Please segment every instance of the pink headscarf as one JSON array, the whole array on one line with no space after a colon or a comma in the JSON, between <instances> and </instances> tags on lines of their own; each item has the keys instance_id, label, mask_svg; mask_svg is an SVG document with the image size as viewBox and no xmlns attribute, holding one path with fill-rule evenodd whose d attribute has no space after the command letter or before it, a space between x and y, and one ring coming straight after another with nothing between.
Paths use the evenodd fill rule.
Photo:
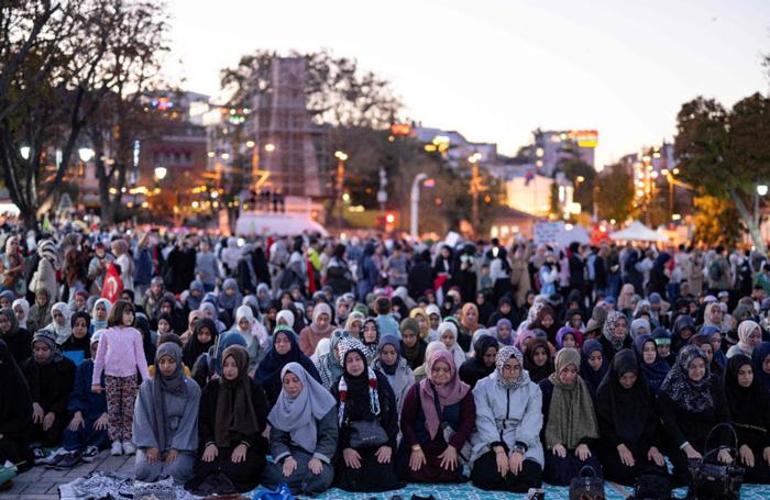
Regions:
<instances>
[{"instance_id":1,"label":"pink headscarf","mask_svg":"<svg viewBox=\"0 0 770 500\"><path fill-rule=\"evenodd\" d=\"M434 395L438 396L438 405L442 411L447 406L459 403L470 391L470 386L459 380L452 354L445 350L438 350L433 353L428 361L427 372L427 378L421 381L419 389L422 409L425 416L425 424L430 437L434 439L439 429L441 420L437 411ZM442 386L436 386L432 381L432 368L438 360L448 364L450 372L450 381Z\"/></svg>"}]
</instances>

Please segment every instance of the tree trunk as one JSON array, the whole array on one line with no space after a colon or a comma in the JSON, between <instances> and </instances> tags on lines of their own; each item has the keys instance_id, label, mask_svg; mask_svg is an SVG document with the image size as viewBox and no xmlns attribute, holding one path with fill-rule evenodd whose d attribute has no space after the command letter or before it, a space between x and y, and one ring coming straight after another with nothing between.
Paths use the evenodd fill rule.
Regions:
<instances>
[{"instance_id":1,"label":"tree trunk","mask_svg":"<svg viewBox=\"0 0 770 500\"><path fill-rule=\"evenodd\" d=\"M730 194L731 198L735 204L738 211L749 232L751 238L756 250L762 254L766 254L767 250L766 245L762 237L759 224L759 219L758 215L751 212L747 207L743 200L736 191L730 189Z\"/></svg>"}]
</instances>

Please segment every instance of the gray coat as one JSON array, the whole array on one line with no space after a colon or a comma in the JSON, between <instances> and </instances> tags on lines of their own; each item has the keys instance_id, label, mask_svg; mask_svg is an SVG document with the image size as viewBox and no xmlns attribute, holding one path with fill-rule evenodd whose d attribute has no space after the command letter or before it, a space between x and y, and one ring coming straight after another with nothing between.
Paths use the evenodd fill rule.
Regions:
<instances>
[{"instance_id":1,"label":"gray coat","mask_svg":"<svg viewBox=\"0 0 770 500\"><path fill-rule=\"evenodd\" d=\"M380 361L376 360L374 364L375 369L379 369L387 379L394 393L396 398L399 420L402 412L404 400L407 392L415 382L415 377L413 371L408 366L405 358L400 357L396 371L394 375L390 375L381 369Z\"/></svg>"},{"instance_id":2,"label":"gray coat","mask_svg":"<svg viewBox=\"0 0 770 500\"><path fill-rule=\"evenodd\" d=\"M543 450L540 438L540 433L543 423L542 408L542 395L540 387L529 380L517 389L505 389L497 383L497 371L478 381L473 391L476 408L476 429L470 440L472 446L471 463L490 451L490 444L504 442L510 451L518 441L528 447L524 458L532 460L543 466L544 462Z\"/></svg>"},{"instance_id":3,"label":"gray coat","mask_svg":"<svg viewBox=\"0 0 770 500\"><path fill-rule=\"evenodd\" d=\"M180 452L196 452L198 448L198 417L201 392L198 384L189 378L185 378L186 392L186 397L177 396L170 393L164 393L167 418L165 423L167 440L170 444L169 449L174 449ZM141 386L135 406L133 425L133 439L138 448L159 448L153 429L153 399L152 395L154 379L144 380ZM165 448L161 453L169 451Z\"/></svg>"},{"instance_id":4,"label":"gray coat","mask_svg":"<svg viewBox=\"0 0 770 500\"><path fill-rule=\"evenodd\" d=\"M316 422L317 432L317 442L314 450L302 450L310 454L327 464L331 464L332 459L337 449L338 433L338 426L337 421L338 413L337 408L335 405L322 419ZM292 441L290 433L281 430L271 426L270 433L270 450L275 463L279 463L286 456L292 454L295 449L302 449Z\"/></svg>"}]
</instances>

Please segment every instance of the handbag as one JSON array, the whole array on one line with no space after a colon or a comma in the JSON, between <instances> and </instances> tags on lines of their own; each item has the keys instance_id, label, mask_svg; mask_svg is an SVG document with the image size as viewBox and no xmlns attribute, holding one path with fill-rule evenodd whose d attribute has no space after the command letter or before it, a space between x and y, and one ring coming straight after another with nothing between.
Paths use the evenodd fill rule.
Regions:
<instances>
[{"instance_id":1,"label":"handbag","mask_svg":"<svg viewBox=\"0 0 770 500\"><path fill-rule=\"evenodd\" d=\"M702 500L713 499L740 499L740 491L745 472L744 468L731 464L716 463L707 461L708 457L718 452L721 448L717 447L706 451L701 459L688 459L688 466L692 478L687 498ZM736 458L738 455L737 450L738 444L737 435L733 427L726 423L720 423L713 427L707 436L705 445L707 449L711 437L714 431L721 427L728 427L733 435L734 447L728 449Z\"/></svg>"},{"instance_id":2,"label":"handbag","mask_svg":"<svg viewBox=\"0 0 770 500\"><path fill-rule=\"evenodd\" d=\"M633 500L668 500L672 498L672 490L670 482L665 476L654 474L644 474L640 475L634 487Z\"/></svg>"},{"instance_id":3,"label":"handbag","mask_svg":"<svg viewBox=\"0 0 770 500\"><path fill-rule=\"evenodd\" d=\"M378 421L358 420L349 422L350 430L350 447L356 449L380 446L388 442L388 435Z\"/></svg>"},{"instance_id":4,"label":"handbag","mask_svg":"<svg viewBox=\"0 0 770 500\"><path fill-rule=\"evenodd\" d=\"M594 468L588 465L582 467L577 477L573 478L570 483L569 492L569 500L605 500L604 482L602 478L598 477Z\"/></svg>"}]
</instances>

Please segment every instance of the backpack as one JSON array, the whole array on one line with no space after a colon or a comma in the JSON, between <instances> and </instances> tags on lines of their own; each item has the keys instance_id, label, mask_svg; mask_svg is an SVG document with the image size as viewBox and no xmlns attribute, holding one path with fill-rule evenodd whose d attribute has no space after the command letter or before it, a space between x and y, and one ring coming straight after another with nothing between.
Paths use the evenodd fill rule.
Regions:
<instances>
[{"instance_id":1,"label":"backpack","mask_svg":"<svg viewBox=\"0 0 770 500\"><path fill-rule=\"evenodd\" d=\"M722 279L723 272L719 260L715 258L709 265L708 270L708 276L710 280L714 281L718 281Z\"/></svg>"}]
</instances>

